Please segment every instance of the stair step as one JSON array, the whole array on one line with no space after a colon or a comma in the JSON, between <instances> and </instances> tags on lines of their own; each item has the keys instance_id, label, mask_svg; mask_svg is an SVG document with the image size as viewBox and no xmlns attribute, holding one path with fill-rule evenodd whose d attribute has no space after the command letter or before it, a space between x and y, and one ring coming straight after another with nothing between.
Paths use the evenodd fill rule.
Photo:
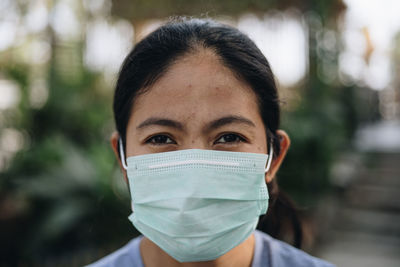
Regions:
<instances>
[{"instance_id":1,"label":"stair step","mask_svg":"<svg viewBox=\"0 0 400 267\"><path fill-rule=\"evenodd\" d=\"M395 213L387 212L380 210L362 209L346 208L342 208L336 216L334 224L334 230L340 230L354 232L358 232L378 234L385 236L398 237L400 243L400 213Z\"/></svg>"},{"instance_id":2,"label":"stair step","mask_svg":"<svg viewBox=\"0 0 400 267\"><path fill-rule=\"evenodd\" d=\"M345 198L348 203L351 207L355 207L377 209L392 210L400 212L400 205L399 188L386 186L361 185L357 185L349 189L345 194Z\"/></svg>"},{"instance_id":3,"label":"stair step","mask_svg":"<svg viewBox=\"0 0 400 267\"><path fill-rule=\"evenodd\" d=\"M400 170L389 169L385 168L379 168L381 169L377 169L369 170L358 175L358 176L355 180L355 184L352 185L357 185L357 183L360 183L368 185L376 185L396 187L400 188Z\"/></svg>"},{"instance_id":4,"label":"stair step","mask_svg":"<svg viewBox=\"0 0 400 267\"><path fill-rule=\"evenodd\" d=\"M314 254L339 266L344 267L352 267L356 266L371 267L381 266L390 267L396 267L400 266L400 239L391 237L350 231L331 231L328 235L329 240L326 244L322 244L315 252Z\"/></svg>"}]
</instances>

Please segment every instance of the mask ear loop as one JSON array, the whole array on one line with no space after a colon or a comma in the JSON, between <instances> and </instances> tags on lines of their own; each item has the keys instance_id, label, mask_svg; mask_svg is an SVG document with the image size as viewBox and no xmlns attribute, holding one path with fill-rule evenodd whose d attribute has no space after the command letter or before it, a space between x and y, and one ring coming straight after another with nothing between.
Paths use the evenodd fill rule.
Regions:
<instances>
[{"instance_id":1,"label":"mask ear loop","mask_svg":"<svg viewBox=\"0 0 400 267\"><path fill-rule=\"evenodd\" d=\"M125 159L125 155L123 147L122 140L123 139L119 138L119 149L120 159L122 163L123 168L126 170L127 170L127 165ZM128 189L130 196L132 195L129 184L128 182ZM134 209L133 202L131 202L131 209L133 213L134 211Z\"/></svg>"},{"instance_id":2,"label":"mask ear loop","mask_svg":"<svg viewBox=\"0 0 400 267\"><path fill-rule=\"evenodd\" d=\"M119 149L120 157L122 164L123 167L126 171L127 169L127 165L125 159L125 155L123 147L122 140L123 139L119 138Z\"/></svg>"},{"instance_id":3,"label":"mask ear loop","mask_svg":"<svg viewBox=\"0 0 400 267\"><path fill-rule=\"evenodd\" d=\"M273 156L273 146L271 142L270 148L270 152L269 150L267 165L265 169L265 173L267 173L271 165Z\"/></svg>"}]
</instances>

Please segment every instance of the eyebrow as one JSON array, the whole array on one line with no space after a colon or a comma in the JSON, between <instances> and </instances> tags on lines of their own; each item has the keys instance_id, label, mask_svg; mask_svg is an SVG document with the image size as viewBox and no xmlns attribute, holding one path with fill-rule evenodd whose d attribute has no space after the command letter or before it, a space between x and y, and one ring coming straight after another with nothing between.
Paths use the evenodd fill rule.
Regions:
<instances>
[{"instance_id":1,"label":"eyebrow","mask_svg":"<svg viewBox=\"0 0 400 267\"><path fill-rule=\"evenodd\" d=\"M238 123L241 124L245 124L249 126L256 127L254 123L250 120L244 117L240 116L230 115L232 116L228 116L220 118L209 123L207 127L205 127L205 131L207 132L221 127L230 124Z\"/></svg>"},{"instance_id":2,"label":"eyebrow","mask_svg":"<svg viewBox=\"0 0 400 267\"><path fill-rule=\"evenodd\" d=\"M232 115L226 116L212 121L205 127L204 132L208 132L219 128L226 125L236 123L241 124L245 124L249 126L256 127L254 123L250 120L241 116ZM182 131L186 129L183 124L177 121L165 118L152 117L147 119L138 125L135 129L142 129L151 126L164 126L168 127L175 128Z\"/></svg>"},{"instance_id":3,"label":"eyebrow","mask_svg":"<svg viewBox=\"0 0 400 267\"><path fill-rule=\"evenodd\" d=\"M156 117L153 117L149 118L144 121L137 126L136 129L142 129L147 127L156 125L157 126L165 126L175 128L180 130L184 130L184 126L179 122L174 120L163 118Z\"/></svg>"}]
</instances>

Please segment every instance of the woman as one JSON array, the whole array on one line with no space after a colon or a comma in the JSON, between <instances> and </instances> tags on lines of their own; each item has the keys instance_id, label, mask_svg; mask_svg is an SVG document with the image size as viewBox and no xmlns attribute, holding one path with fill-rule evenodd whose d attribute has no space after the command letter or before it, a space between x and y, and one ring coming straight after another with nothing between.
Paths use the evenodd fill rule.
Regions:
<instances>
[{"instance_id":1,"label":"woman","mask_svg":"<svg viewBox=\"0 0 400 267\"><path fill-rule=\"evenodd\" d=\"M117 83L114 101L114 109L117 132L112 135L111 142L132 196L132 214L129 218L143 236L134 239L124 247L90 266L332 266L309 255L260 231L254 231L260 215L265 214L269 203L273 204L277 192L274 178L290 145L290 140L286 133L279 129L279 102L273 75L265 57L249 38L234 28L208 20L182 19L162 26L138 43L124 61Z\"/></svg>"}]
</instances>

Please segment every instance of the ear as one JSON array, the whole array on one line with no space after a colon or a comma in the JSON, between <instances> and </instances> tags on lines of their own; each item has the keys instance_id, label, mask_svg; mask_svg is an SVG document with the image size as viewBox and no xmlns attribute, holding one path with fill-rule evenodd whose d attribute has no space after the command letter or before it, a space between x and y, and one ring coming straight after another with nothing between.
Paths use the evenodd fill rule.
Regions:
<instances>
[{"instance_id":1,"label":"ear","mask_svg":"<svg viewBox=\"0 0 400 267\"><path fill-rule=\"evenodd\" d=\"M119 166L123 174L125 182L128 184L127 174L125 169L123 168L122 163L120 157L119 147L119 143L118 141L120 137L119 133L115 131L114 131L111 136L110 140L111 146L114 152L116 158L119 164Z\"/></svg>"},{"instance_id":2,"label":"ear","mask_svg":"<svg viewBox=\"0 0 400 267\"><path fill-rule=\"evenodd\" d=\"M268 171L265 176L265 180L267 184L273 180L283 161L290 146L290 139L286 132L282 130L277 130L277 133L279 137L280 143L280 154L274 158L273 158L270 169Z\"/></svg>"}]
</instances>

